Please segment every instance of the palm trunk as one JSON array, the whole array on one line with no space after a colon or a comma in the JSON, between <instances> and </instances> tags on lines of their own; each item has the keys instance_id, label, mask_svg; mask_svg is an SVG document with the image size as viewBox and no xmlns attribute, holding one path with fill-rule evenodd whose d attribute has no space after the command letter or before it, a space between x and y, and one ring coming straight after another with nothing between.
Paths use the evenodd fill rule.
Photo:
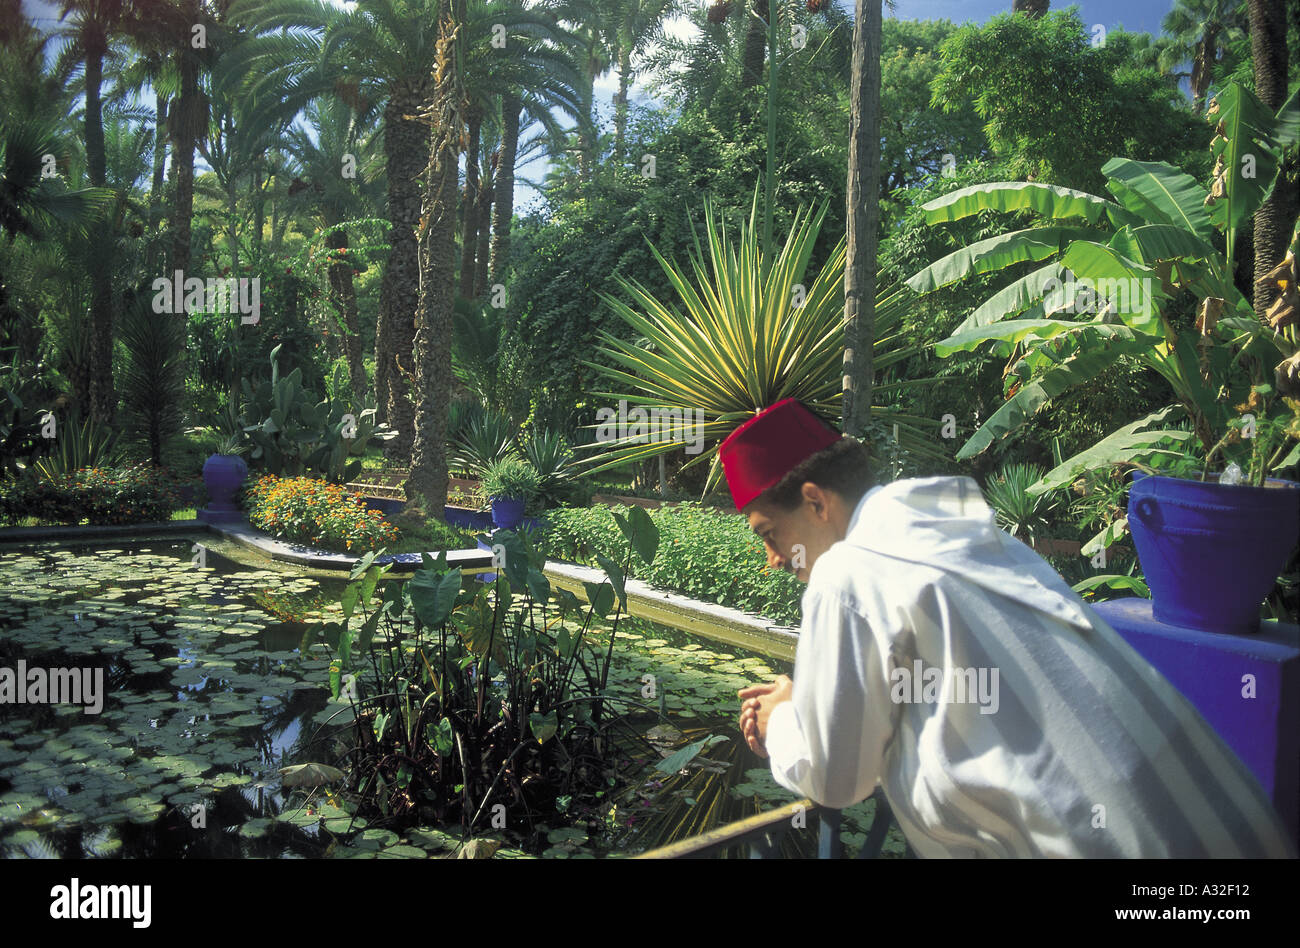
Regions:
<instances>
[{"instance_id":1,"label":"palm trunk","mask_svg":"<svg viewBox=\"0 0 1300 948\"><path fill-rule=\"evenodd\" d=\"M1218 29L1208 25L1206 31L1195 48L1190 85L1193 97L1194 111L1198 114L1203 114L1208 90L1212 76L1212 70L1217 54L1217 41Z\"/></svg>"},{"instance_id":2,"label":"palm trunk","mask_svg":"<svg viewBox=\"0 0 1300 948\"><path fill-rule=\"evenodd\" d=\"M741 90L747 89L757 86L762 79L767 43L769 6L769 0L752 0L748 18L742 57Z\"/></svg>"},{"instance_id":3,"label":"palm trunk","mask_svg":"<svg viewBox=\"0 0 1300 948\"><path fill-rule=\"evenodd\" d=\"M261 162L254 166L251 185L251 195L254 211L253 239L255 244L260 246L263 239L263 231L265 224L265 202L262 185L263 181Z\"/></svg>"},{"instance_id":4,"label":"palm trunk","mask_svg":"<svg viewBox=\"0 0 1300 948\"><path fill-rule=\"evenodd\" d=\"M463 203L463 216L461 246L460 296L474 299L475 272L477 261L480 174L479 161L482 115L476 108L467 115L468 143L466 154L466 178Z\"/></svg>"},{"instance_id":5,"label":"palm trunk","mask_svg":"<svg viewBox=\"0 0 1300 948\"><path fill-rule=\"evenodd\" d=\"M390 356L386 348L389 335L387 320L388 307L385 302L386 278L381 285L381 299L376 323L374 393L377 423L385 423L387 419L390 394L389 377L389 364Z\"/></svg>"},{"instance_id":6,"label":"palm trunk","mask_svg":"<svg viewBox=\"0 0 1300 948\"><path fill-rule=\"evenodd\" d=\"M430 167L424 204L424 232L421 237L422 257L419 329L416 333L416 374L419 397L410 473L405 488L407 499L423 498L429 514L441 520L446 503L448 482L446 439L451 371L451 339L455 284L454 250L459 147L462 121L462 100L459 68L446 68L435 94L437 106L430 136ZM439 6L440 44L451 44L456 24L464 21L464 0L456 0L454 14L451 0L441 0ZM442 49L439 57L452 55L450 48Z\"/></svg>"},{"instance_id":7,"label":"palm trunk","mask_svg":"<svg viewBox=\"0 0 1300 948\"><path fill-rule=\"evenodd\" d=\"M1279 176L1276 188L1256 212L1254 222L1254 277L1256 282L1253 303L1256 314L1262 319L1276 297L1277 288L1259 283L1268 272L1274 269L1284 256L1300 202L1294 180L1285 173ZM1286 26L1282 0L1248 0L1255 86L1259 100L1273 113L1282 106L1287 91L1288 52L1286 44Z\"/></svg>"},{"instance_id":8,"label":"palm trunk","mask_svg":"<svg viewBox=\"0 0 1300 948\"><path fill-rule=\"evenodd\" d=\"M480 204L478 216L478 230L476 256L476 271L473 298L479 300L483 298L486 291L490 245L492 211L495 192L495 175L492 180L482 183L480 194Z\"/></svg>"},{"instance_id":9,"label":"palm trunk","mask_svg":"<svg viewBox=\"0 0 1300 948\"><path fill-rule=\"evenodd\" d=\"M615 160L621 162L624 155L626 129L628 118L628 94L631 80L630 49L626 44L620 44L618 59L618 88L613 101L615 109Z\"/></svg>"},{"instance_id":10,"label":"palm trunk","mask_svg":"<svg viewBox=\"0 0 1300 948\"><path fill-rule=\"evenodd\" d=\"M877 201L880 149L879 120L881 19L881 0L856 0L850 97L851 116L847 192L847 255L845 281L845 343L843 385L842 426L845 433L859 437L870 420L872 389L878 211Z\"/></svg>"},{"instance_id":11,"label":"palm trunk","mask_svg":"<svg viewBox=\"0 0 1300 948\"><path fill-rule=\"evenodd\" d=\"M116 405L113 381L113 365L112 251L113 247L111 220L105 220L94 225L95 246L90 258L89 276L91 287L90 313L91 351L90 403L91 415L99 422L111 424ZM85 75L85 133L88 176L93 187L106 186L106 162L102 116L101 88L104 46L93 37L87 40Z\"/></svg>"},{"instance_id":12,"label":"palm trunk","mask_svg":"<svg viewBox=\"0 0 1300 948\"><path fill-rule=\"evenodd\" d=\"M359 326L357 299L353 280L352 263L347 257L348 236L345 230L333 232L326 240L326 246L332 251L343 251L342 258L330 263L328 273L332 303L342 318L346 331L343 346L349 369L352 390L355 403L364 400L367 390L367 384Z\"/></svg>"},{"instance_id":13,"label":"palm trunk","mask_svg":"<svg viewBox=\"0 0 1300 948\"><path fill-rule=\"evenodd\" d=\"M150 225L155 235L161 224L164 204L164 192L166 173L167 128L169 101L167 97L158 94L156 108L155 148L153 157L152 182L150 197ZM150 239L146 253L146 265L148 272L154 272L157 268L157 257L158 249L156 240Z\"/></svg>"},{"instance_id":14,"label":"palm trunk","mask_svg":"<svg viewBox=\"0 0 1300 948\"><path fill-rule=\"evenodd\" d=\"M191 219L193 208L194 162L195 143L200 122L199 112L198 66L189 53L188 48L181 48L180 55L181 92L171 119L174 132L173 136L172 169L173 204L171 221L172 247L168 270L185 272L189 269L191 250ZM188 47L189 37L187 32L183 41L184 47Z\"/></svg>"},{"instance_id":15,"label":"palm trunk","mask_svg":"<svg viewBox=\"0 0 1300 948\"><path fill-rule=\"evenodd\" d=\"M427 86L423 83L401 83L393 92L386 108L384 141L387 165L390 254L381 291L381 305L388 308L382 323L386 338L376 349L386 362L388 397L388 421L398 434L386 444L385 455L389 460L408 464L414 441L414 407L411 394L416 312L419 301L419 251L416 232L420 223L421 201L419 182L428 155L423 127L417 115L428 104Z\"/></svg>"},{"instance_id":16,"label":"palm trunk","mask_svg":"<svg viewBox=\"0 0 1300 948\"><path fill-rule=\"evenodd\" d=\"M498 167L495 178L495 203L489 272L489 280L492 285L503 284L508 260L509 243L513 209L513 195L515 180L515 171L522 104L519 95L511 93L503 96L503 130Z\"/></svg>"}]
</instances>

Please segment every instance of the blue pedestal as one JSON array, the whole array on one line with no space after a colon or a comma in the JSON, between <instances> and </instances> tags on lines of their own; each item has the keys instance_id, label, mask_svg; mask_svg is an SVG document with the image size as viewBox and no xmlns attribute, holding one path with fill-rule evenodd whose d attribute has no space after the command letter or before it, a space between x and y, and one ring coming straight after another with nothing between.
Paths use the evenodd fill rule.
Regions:
<instances>
[{"instance_id":1,"label":"blue pedestal","mask_svg":"<svg viewBox=\"0 0 1300 948\"><path fill-rule=\"evenodd\" d=\"M1094 610L1196 707L1205 719L1254 774L1300 846L1300 626L1265 620L1257 634L1231 635L1172 626L1153 619L1151 600L1131 598L1097 604ZM1245 682L1253 680L1255 697L1244 697Z\"/></svg>"}]
</instances>

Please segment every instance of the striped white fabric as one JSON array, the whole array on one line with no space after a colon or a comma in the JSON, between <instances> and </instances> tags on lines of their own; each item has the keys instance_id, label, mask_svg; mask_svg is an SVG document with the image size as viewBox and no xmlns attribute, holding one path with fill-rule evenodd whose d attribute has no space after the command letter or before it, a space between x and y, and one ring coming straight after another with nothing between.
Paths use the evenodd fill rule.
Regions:
<instances>
[{"instance_id":1,"label":"striped white fabric","mask_svg":"<svg viewBox=\"0 0 1300 948\"><path fill-rule=\"evenodd\" d=\"M1042 558L994 526L992 513L973 479L948 477L900 481L871 490L858 505L847 536L816 561L805 593L792 699L772 711L766 742L777 782L826 806L843 807L865 799L879 782L914 852L924 857L1294 857L1297 850L1258 782L1191 704L1080 599Z\"/></svg>"}]
</instances>

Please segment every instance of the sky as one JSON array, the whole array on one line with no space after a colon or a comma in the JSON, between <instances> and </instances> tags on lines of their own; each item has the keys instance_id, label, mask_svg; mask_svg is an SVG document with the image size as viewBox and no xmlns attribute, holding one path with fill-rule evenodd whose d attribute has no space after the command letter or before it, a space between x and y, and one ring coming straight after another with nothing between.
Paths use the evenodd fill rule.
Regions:
<instances>
[{"instance_id":1,"label":"sky","mask_svg":"<svg viewBox=\"0 0 1300 948\"><path fill-rule=\"evenodd\" d=\"M1129 31L1159 33L1161 20L1173 5L1173 0L1079 0L1074 4L1052 3L1053 11L1077 5L1082 20L1090 29L1098 23L1109 31L1122 26ZM892 10L886 7L884 16L907 20L946 19L958 23L975 22L982 23L992 16L1011 9L1011 0L895 0ZM59 4L50 0L21 0L27 16L36 18L39 28L50 30L57 27ZM617 77L612 71L597 79L595 87L596 103L603 119L612 115L612 98L617 89ZM522 214L541 202L540 194L522 182L517 183L515 207ZM519 174L541 182L548 168L545 159L538 159L517 168ZM689 36L695 32L694 26L684 17L666 23L666 30L678 36ZM635 82L630 95L634 103L648 105L652 101L641 82ZM853 0L834 0L837 6L850 14L854 7ZM348 5L346 0L328 0L340 6ZM697 0L704 7L709 6L713 0Z\"/></svg>"}]
</instances>

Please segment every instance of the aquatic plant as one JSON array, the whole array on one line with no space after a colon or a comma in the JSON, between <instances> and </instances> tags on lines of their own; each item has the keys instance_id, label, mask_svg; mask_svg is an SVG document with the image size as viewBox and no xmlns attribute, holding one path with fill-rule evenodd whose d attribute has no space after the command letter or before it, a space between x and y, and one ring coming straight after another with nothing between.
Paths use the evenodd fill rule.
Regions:
<instances>
[{"instance_id":1,"label":"aquatic plant","mask_svg":"<svg viewBox=\"0 0 1300 948\"><path fill-rule=\"evenodd\" d=\"M622 711L642 705L638 691L623 699L608 690L619 617L626 612L625 575L628 566L600 557L608 582L586 584L586 610L572 593L551 587L541 570L541 560L523 535L500 530L491 537L503 569L490 584L467 582L459 569L448 569L445 554L429 558L409 582L381 584L389 569L364 556L341 595L342 621L323 623L315 631L334 652L329 674L332 694L353 716L351 739L341 760L349 776L346 794L357 802L356 813L407 827L417 821L459 822L467 833L484 825L526 833L538 813L554 813L557 798L590 798L617 782L616 731L621 725L635 735ZM635 508L616 523L640 557L653 562L659 533L645 512ZM592 622L613 615L608 627Z\"/></svg>"}]
</instances>

